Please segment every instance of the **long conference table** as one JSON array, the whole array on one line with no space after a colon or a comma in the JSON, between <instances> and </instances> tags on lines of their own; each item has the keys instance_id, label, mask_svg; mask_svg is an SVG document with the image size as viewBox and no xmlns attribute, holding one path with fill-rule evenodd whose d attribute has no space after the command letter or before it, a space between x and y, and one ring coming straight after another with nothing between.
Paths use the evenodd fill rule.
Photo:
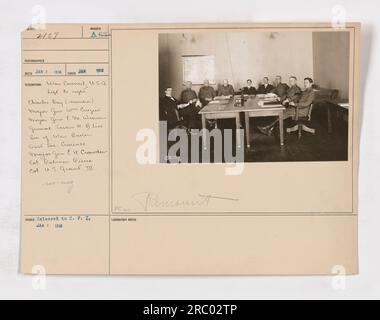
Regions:
<instances>
[{"instance_id":1,"label":"long conference table","mask_svg":"<svg viewBox=\"0 0 380 320\"><path fill-rule=\"evenodd\" d=\"M240 120L240 113L244 113L245 120L246 143L248 148L250 148L250 126L249 119L252 117L259 117L276 116L279 118L280 140L280 146L284 145L284 135L283 120L285 107L277 101L277 97L273 96L261 95L251 96L245 95L244 97L245 101L243 106L241 103L241 95L229 98L219 97L212 101L199 111L202 118L202 128L206 130L207 120L228 119L235 119L236 125L236 129L240 129L241 125ZM236 135L237 145L240 149L242 142L239 134ZM203 137L203 145L204 149L207 149L207 140L204 132Z\"/></svg>"}]
</instances>

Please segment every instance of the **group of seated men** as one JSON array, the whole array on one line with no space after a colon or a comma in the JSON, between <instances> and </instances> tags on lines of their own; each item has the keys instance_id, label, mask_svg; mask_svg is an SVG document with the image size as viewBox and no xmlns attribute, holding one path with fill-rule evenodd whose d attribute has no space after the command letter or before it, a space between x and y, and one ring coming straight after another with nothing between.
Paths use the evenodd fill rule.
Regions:
<instances>
[{"instance_id":1,"label":"group of seated men","mask_svg":"<svg viewBox=\"0 0 380 320\"><path fill-rule=\"evenodd\" d=\"M192 88L192 83L187 81L184 89L181 94L180 101L173 97L172 93L173 91L171 87L166 88L165 94L160 103L160 114L167 120L169 128L181 122L190 129L200 128L199 110L205 106L217 96L228 97L232 97L235 93L233 86L225 79L217 91L211 86L208 80L204 80L204 85L199 89L198 95ZM298 107L300 117L305 116L308 111L308 107L314 100L313 80L308 77L304 79L304 91L297 84L297 79L294 75L289 78L289 85L282 82L281 76L276 76L272 86L269 82L268 77L264 77L257 90L252 84L252 79L247 79L247 85L239 90L238 93L250 95L274 93L277 96L277 100L286 107L284 114L284 119L290 118L294 118L296 113L296 107ZM258 127L261 133L271 135L278 119L266 126Z\"/></svg>"}]
</instances>

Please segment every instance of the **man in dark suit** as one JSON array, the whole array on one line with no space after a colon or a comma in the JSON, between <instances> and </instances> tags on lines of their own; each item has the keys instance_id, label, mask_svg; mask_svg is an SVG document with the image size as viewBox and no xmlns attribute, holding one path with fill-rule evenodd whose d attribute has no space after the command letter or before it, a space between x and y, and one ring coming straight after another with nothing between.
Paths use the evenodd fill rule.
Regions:
<instances>
[{"instance_id":1,"label":"man in dark suit","mask_svg":"<svg viewBox=\"0 0 380 320\"><path fill-rule=\"evenodd\" d=\"M165 91L165 96L161 99L160 104L160 120L166 120L168 124L168 128L173 128L178 124L182 124L186 125L190 129L195 128L199 128L199 122L198 109L195 104L190 102L181 104L179 101L172 96L172 88L168 87Z\"/></svg>"},{"instance_id":2,"label":"man in dark suit","mask_svg":"<svg viewBox=\"0 0 380 320\"><path fill-rule=\"evenodd\" d=\"M274 83L274 88L272 91L272 93L276 94L279 97L283 97L286 93L289 88L289 87L286 83L282 83L282 77L279 75L278 74L275 78Z\"/></svg>"},{"instance_id":3,"label":"man in dark suit","mask_svg":"<svg viewBox=\"0 0 380 320\"><path fill-rule=\"evenodd\" d=\"M268 77L264 77L262 81L262 84L259 86L257 94L266 94L271 92L274 88L270 83L269 85L269 79Z\"/></svg>"},{"instance_id":4,"label":"man in dark suit","mask_svg":"<svg viewBox=\"0 0 380 320\"><path fill-rule=\"evenodd\" d=\"M242 89L242 93L248 95L255 95L256 93L257 92L255 87L253 86L252 85L252 81L253 80L249 79L247 81L247 86L243 88Z\"/></svg>"},{"instance_id":5,"label":"man in dark suit","mask_svg":"<svg viewBox=\"0 0 380 320\"><path fill-rule=\"evenodd\" d=\"M307 106L308 108L314 99L314 91L312 87L313 81L312 79L308 77L304 79L304 91L301 91L297 84L297 80L294 76L290 78L290 87L287 92L286 96L282 100L282 104L287 107L284 112L284 120L288 118L294 118L296 114L296 108L299 108L299 116L304 116L304 113L308 111ZM277 120L266 126L262 127L258 127L259 131L264 134L268 135L272 135L274 128L278 121Z\"/></svg>"}]
</instances>

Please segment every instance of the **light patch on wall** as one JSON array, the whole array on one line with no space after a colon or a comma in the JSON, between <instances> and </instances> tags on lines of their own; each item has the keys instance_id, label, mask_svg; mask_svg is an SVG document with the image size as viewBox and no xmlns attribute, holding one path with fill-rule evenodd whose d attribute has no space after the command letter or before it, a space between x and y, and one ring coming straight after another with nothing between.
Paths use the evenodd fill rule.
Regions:
<instances>
[{"instance_id":1,"label":"light patch on wall","mask_svg":"<svg viewBox=\"0 0 380 320\"><path fill-rule=\"evenodd\" d=\"M194 84L202 84L206 79L209 80L210 84L215 84L215 57L211 55L182 55L183 73L183 82L191 81Z\"/></svg>"}]
</instances>

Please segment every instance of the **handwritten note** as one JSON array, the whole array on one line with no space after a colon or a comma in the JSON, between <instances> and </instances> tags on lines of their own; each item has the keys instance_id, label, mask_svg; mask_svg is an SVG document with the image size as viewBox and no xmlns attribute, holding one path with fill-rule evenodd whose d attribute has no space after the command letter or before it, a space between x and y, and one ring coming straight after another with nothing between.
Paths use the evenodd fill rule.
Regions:
<instances>
[{"instance_id":1,"label":"handwritten note","mask_svg":"<svg viewBox=\"0 0 380 320\"><path fill-rule=\"evenodd\" d=\"M108 85L107 80L91 80L59 79L57 80L45 80L40 83L43 95L37 94L27 100L27 126L29 139L28 144L28 171L30 175L54 175L54 173L69 174L73 172L86 172L95 170L99 159L103 159L108 152L106 145L99 144L97 137L103 135L106 128L108 120L105 107L94 99L95 92L107 91Z\"/></svg>"},{"instance_id":2,"label":"handwritten note","mask_svg":"<svg viewBox=\"0 0 380 320\"><path fill-rule=\"evenodd\" d=\"M90 30L82 25L74 28L60 29L43 32L31 29L24 33L22 44L22 71L23 77L22 88L23 94L22 109L23 199L23 210L28 214L41 213L41 203L48 198L49 205L44 205L43 214L77 214L103 215L108 213L109 159L110 155L109 96L109 43L107 37L90 37Z\"/></svg>"}]
</instances>

